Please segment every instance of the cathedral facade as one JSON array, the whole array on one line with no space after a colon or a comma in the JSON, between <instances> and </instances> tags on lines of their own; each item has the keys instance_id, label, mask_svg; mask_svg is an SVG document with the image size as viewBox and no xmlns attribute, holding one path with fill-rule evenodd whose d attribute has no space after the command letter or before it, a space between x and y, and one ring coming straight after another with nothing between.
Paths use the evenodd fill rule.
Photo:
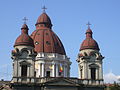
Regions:
<instances>
[{"instance_id":1,"label":"cathedral facade","mask_svg":"<svg viewBox=\"0 0 120 90\"><path fill-rule=\"evenodd\" d=\"M66 54L64 47L61 41L57 35L53 32L52 27L52 23L50 18L45 11L38 17L36 24L35 23L36 28L30 36L28 33L29 28L28 28L27 24L23 24L22 28L21 29L21 33L17 39L16 40L14 46L14 50L12 50L13 68L13 75L12 79L11 84L13 90L102 90L104 89L103 82L103 74L102 61L104 57L103 57L99 51L100 50L98 45L96 41L93 39L92 35L93 33L89 26L86 32L86 38L81 45L77 60L78 64L78 68L79 76L75 78L70 77L70 66L72 63Z\"/></svg>"}]
</instances>

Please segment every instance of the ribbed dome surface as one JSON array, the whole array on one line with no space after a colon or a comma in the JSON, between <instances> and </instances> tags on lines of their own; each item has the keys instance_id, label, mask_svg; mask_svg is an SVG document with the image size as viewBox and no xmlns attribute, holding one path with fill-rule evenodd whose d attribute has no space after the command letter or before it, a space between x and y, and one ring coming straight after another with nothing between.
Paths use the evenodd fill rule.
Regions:
<instances>
[{"instance_id":1,"label":"ribbed dome surface","mask_svg":"<svg viewBox=\"0 0 120 90\"><path fill-rule=\"evenodd\" d=\"M34 44L32 39L28 34L28 26L25 24L24 24L21 29L21 34L16 40L14 46L19 46L23 45L28 46L32 46L33 48Z\"/></svg>"},{"instance_id":2,"label":"ribbed dome surface","mask_svg":"<svg viewBox=\"0 0 120 90\"><path fill-rule=\"evenodd\" d=\"M32 37L34 41L35 51L39 53L39 52L52 53L58 53L64 55L65 55L65 51L63 46L60 40L56 34L51 30L47 29L48 30L36 30L32 33L31 37Z\"/></svg>"},{"instance_id":3,"label":"ribbed dome surface","mask_svg":"<svg viewBox=\"0 0 120 90\"><path fill-rule=\"evenodd\" d=\"M46 24L46 23L51 24L51 21L49 17L46 13L44 13L38 17L36 28L37 27L36 29L38 29L34 31L31 36L34 41L35 50L38 54L40 52L49 53L56 53L64 55L66 55L63 45L59 38L51 29L51 27L48 27Z\"/></svg>"},{"instance_id":4,"label":"ribbed dome surface","mask_svg":"<svg viewBox=\"0 0 120 90\"><path fill-rule=\"evenodd\" d=\"M90 49L99 50L99 47L97 43L92 37L92 31L89 27L88 30L86 32L86 38L82 43L80 49L81 50Z\"/></svg>"}]
</instances>

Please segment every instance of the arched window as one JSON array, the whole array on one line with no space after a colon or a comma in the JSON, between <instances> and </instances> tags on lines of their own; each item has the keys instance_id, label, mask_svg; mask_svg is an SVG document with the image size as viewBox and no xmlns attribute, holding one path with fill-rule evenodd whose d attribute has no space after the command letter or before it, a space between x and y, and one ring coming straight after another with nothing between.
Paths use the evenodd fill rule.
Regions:
<instances>
[{"instance_id":1,"label":"arched window","mask_svg":"<svg viewBox=\"0 0 120 90\"><path fill-rule=\"evenodd\" d=\"M86 52L83 53L85 54L83 55L88 56Z\"/></svg>"}]
</instances>

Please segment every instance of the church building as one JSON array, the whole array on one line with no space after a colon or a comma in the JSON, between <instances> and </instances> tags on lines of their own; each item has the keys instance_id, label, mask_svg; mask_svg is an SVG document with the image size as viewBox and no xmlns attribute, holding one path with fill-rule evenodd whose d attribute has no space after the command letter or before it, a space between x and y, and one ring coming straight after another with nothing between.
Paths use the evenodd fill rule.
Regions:
<instances>
[{"instance_id":1,"label":"church building","mask_svg":"<svg viewBox=\"0 0 120 90\"><path fill-rule=\"evenodd\" d=\"M29 28L25 22L21 28L21 33L17 38L14 44L14 50L12 50L13 70L13 76L11 81L11 85L13 90L104 90L103 79L103 68L102 63L104 58L100 52L100 49L97 43L93 38L92 35L93 33L88 24L88 28L85 34L86 34L86 38L82 43L80 47L80 51L77 58L79 76L75 78L71 77L70 76L70 66L72 63L69 58L66 54L64 47L60 39L52 29L52 22L50 18L44 10L42 14L38 17L37 21L35 24L36 28L32 33L31 35L28 34Z\"/></svg>"}]
</instances>

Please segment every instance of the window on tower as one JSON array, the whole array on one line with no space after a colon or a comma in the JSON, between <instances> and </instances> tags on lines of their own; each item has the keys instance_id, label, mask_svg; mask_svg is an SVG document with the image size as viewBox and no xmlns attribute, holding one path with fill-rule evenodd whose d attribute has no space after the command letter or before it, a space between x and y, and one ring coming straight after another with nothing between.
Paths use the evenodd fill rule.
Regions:
<instances>
[{"instance_id":1,"label":"window on tower","mask_svg":"<svg viewBox=\"0 0 120 90\"><path fill-rule=\"evenodd\" d=\"M46 73L46 77L50 77L50 71L47 71Z\"/></svg>"},{"instance_id":2,"label":"window on tower","mask_svg":"<svg viewBox=\"0 0 120 90\"><path fill-rule=\"evenodd\" d=\"M27 65L22 65L21 68L21 76L23 77L27 77Z\"/></svg>"},{"instance_id":3,"label":"window on tower","mask_svg":"<svg viewBox=\"0 0 120 90\"><path fill-rule=\"evenodd\" d=\"M91 79L94 80L96 79L96 68L91 68Z\"/></svg>"},{"instance_id":4,"label":"window on tower","mask_svg":"<svg viewBox=\"0 0 120 90\"><path fill-rule=\"evenodd\" d=\"M47 43L45 44L50 45L50 42L48 41L45 42Z\"/></svg>"}]
</instances>

